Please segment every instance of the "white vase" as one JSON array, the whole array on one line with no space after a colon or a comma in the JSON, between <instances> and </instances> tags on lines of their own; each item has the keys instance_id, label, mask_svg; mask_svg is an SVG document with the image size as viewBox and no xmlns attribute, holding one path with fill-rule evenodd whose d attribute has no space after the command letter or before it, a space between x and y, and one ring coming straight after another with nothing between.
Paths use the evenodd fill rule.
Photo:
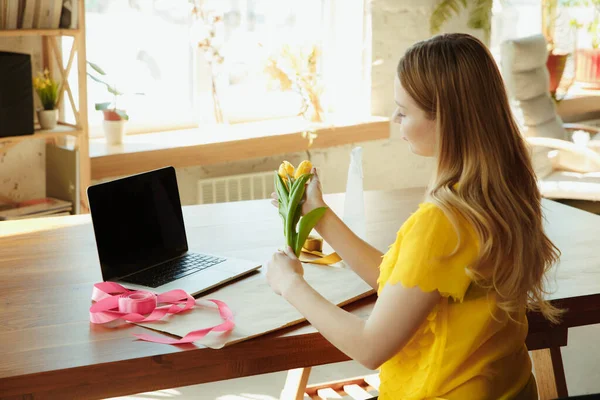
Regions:
<instances>
[{"instance_id":1,"label":"white vase","mask_svg":"<svg viewBox=\"0 0 600 400\"><path fill-rule=\"evenodd\" d=\"M126 121L124 120L115 121L111 121L103 120L103 126L106 139L108 144L119 144L123 143L123 141L125 130L125 125Z\"/></svg>"},{"instance_id":2,"label":"white vase","mask_svg":"<svg viewBox=\"0 0 600 400\"><path fill-rule=\"evenodd\" d=\"M51 110L47 110L43 109L37 111L38 120L40 124L42 130L48 130L56 128L58 117L58 109Z\"/></svg>"}]
</instances>

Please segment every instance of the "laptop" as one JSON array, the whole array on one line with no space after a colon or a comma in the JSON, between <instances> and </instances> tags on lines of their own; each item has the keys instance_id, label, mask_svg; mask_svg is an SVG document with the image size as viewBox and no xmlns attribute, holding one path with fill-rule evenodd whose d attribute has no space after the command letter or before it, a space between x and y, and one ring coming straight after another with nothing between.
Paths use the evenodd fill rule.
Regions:
<instances>
[{"instance_id":1,"label":"laptop","mask_svg":"<svg viewBox=\"0 0 600 400\"><path fill-rule=\"evenodd\" d=\"M87 193L103 280L115 282L134 290L145 290L160 292L181 288L193 296L256 270L261 266L255 262L206 253L189 252L175 171L174 167L167 167L87 187Z\"/></svg>"}]
</instances>

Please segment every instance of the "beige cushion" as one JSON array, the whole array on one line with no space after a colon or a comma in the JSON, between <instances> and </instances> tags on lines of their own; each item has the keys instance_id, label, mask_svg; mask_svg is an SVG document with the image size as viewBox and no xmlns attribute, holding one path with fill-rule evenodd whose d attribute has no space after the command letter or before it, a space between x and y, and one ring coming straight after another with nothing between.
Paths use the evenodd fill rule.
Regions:
<instances>
[{"instance_id":1,"label":"beige cushion","mask_svg":"<svg viewBox=\"0 0 600 400\"><path fill-rule=\"evenodd\" d=\"M531 99L548 93L549 83L549 72L545 65L532 70L514 72L513 71L507 72L504 78L508 93L509 93L511 98L522 101Z\"/></svg>"},{"instance_id":2,"label":"beige cushion","mask_svg":"<svg viewBox=\"0 0 600 400\"><path fill-rule=\"evenodd\" d=\"M530 155L533 168L536 175L539 180L553 173L555 167L553 164L553 160L552 156L555 152L550 149L546 147L536 146L532 146L530 149Z\"/></svg>"},{"instance_id":3,"label":"beige cushion","mask_svg":"<svg viewBox=\"0 0 600 400\"><path fill-rule=\"evenodd\" d=\"M545 66L548 56L547 42L542 34L506 41L501 45L501 56L503 68L506 68L513 72L533 70L537 68Z\"/></svg>"},{"instance_id":4,"label":"beige cushion","mask_svg":"<svg viewBox=\"0 0 600 400\"><path fill-rule=\"evenodd\" d=\"M600 201L600 172L582 174L578 173L561 171L555 172L539 181L539 187L542 194L545 198L562 199L570 199L594 201Z\"/></svg>"},{"instance_id":5,"label":"beige cushion","mask_svg":"<svg viewBox=\"0 0 600 400\"><path fill-rule=\"evenodd\" d=\"M579 173L595 173L600 171L600 162L589 157L586 157L580 153L577 153L565 150L559 150L553 160L554 169L560 171Z\"/></svg>"},{"instance_id":6,"label":"beige cushion","mask_svg":"<svg viewBox=\"0 0 600 400\"><path fill-rule=\"evenodd\" d=\"M518 102L517 105L521 110L521 115L522 121L525 126L532 126L541 125L547 122L555 120L557 114L554 102L550 96L546 93L531 99Z\"/></svg>"},{"instance_id":7,"label":"beige cushion","mask_svg":"<svg viewBox=\"0 0 600 400\"><path fill-rule=\"evenodd\" d=\"M562 121L558 115L555 115L552 119L548 121L538 125L526 126L522 126L522 132L524 136L529 137L547 137L566 140L567 138L567 133L563 126Z\"/></svg>"}]
</instances>

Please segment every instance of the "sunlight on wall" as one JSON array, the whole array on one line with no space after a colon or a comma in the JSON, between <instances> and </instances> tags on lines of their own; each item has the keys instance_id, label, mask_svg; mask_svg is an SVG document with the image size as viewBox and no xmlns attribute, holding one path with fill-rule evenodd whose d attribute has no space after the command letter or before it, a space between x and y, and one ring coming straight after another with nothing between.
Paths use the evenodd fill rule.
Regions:
<instances>
[{"instance_id":1,"label":"sunlight on wall","mask_svg":"<svg viewBox=\"0 0 600 400\"><path fill-rule=\"evenodd\" d=\"M61 218L57 219L51 216L43 218L35 218L11 221L3 221L0 225L0 237L10 236L44 231L89 223L90 219L88 214L82 214L80 215L75 215L68 218Z\"/></svg>"}]
</instances>

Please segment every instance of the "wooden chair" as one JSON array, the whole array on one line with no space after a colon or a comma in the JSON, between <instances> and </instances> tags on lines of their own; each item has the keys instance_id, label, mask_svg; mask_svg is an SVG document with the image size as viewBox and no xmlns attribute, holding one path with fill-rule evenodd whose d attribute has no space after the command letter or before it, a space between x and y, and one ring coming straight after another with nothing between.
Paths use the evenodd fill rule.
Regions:
<instances>
[{"instance_id":1,"label":"wooden chair","mask_svg":"<svg viewBox=\"0 0 600 400\"><path fill-rule=\"evenodd\" d=\"M380 383L378 374L352 378L311 385L306 385L312 368L301 368L289 371L285 386L281 393L280 400L314 400L337 399L346 399L365 400L374 398L378 393L377 391Z\"/></svg>"},{"instance_id":2,"label":"wooden chair","mask_svg":"<svg viewBox=\"0 0 600 400\"><path fill-rule=\"evenodd\" d=\"M547 43L543 35L535 35L528 37L505 41L502 45L501 68L513 112L525 138L532 147L532 160L542 195L547 198L557 200L588 211L600 213L600 141L599 128L580 124L564 124L556 110L555 103L549 92L549 75L546 65L548 56Z\"/></svg>"},{"instance_id":3,"label":"wooden chair","mask_svg":"<svg viewBox=\"0 0 600 400\"><path fill-rule=\"evenodd\" d=\"M379 376L376 374L311 385L307 385L311 370L311 367L289 370L285 385L280 396L280 400L310 400L343 399L367 400L377 396L380 384ZM559 398L567 398L567 392L566 385L560 352L560 348L555 348L532 351L532 355L538 388L539 400L551 400Z\"/></svg>"},{"instance_id":4,"label":"wooden chair","mask_svg":"<svg viewBox=\"0 0 600 400\"><path fill-rule=\"evenodd\" d=\"M568 328L560 326L553 327L549 330L543 327L550 325L539 313L528 313L530 331L526 340L527 347L530 351L540 400L551 400L559 398L567 398L568 392L565 373L562 359L561 348L567 345L568 337ZM311 367L289 370L286 382L280 397L281 400L300 400L341 398L350 396L346 398L370 398L368 397L356 397L360 391L355 389L355 385L367 392L372 396L376 396L380 386L379 375L375 374L319 384L308 385ZM331 397L335 392L339 397Z\"/></svg>"}]
</instances>

